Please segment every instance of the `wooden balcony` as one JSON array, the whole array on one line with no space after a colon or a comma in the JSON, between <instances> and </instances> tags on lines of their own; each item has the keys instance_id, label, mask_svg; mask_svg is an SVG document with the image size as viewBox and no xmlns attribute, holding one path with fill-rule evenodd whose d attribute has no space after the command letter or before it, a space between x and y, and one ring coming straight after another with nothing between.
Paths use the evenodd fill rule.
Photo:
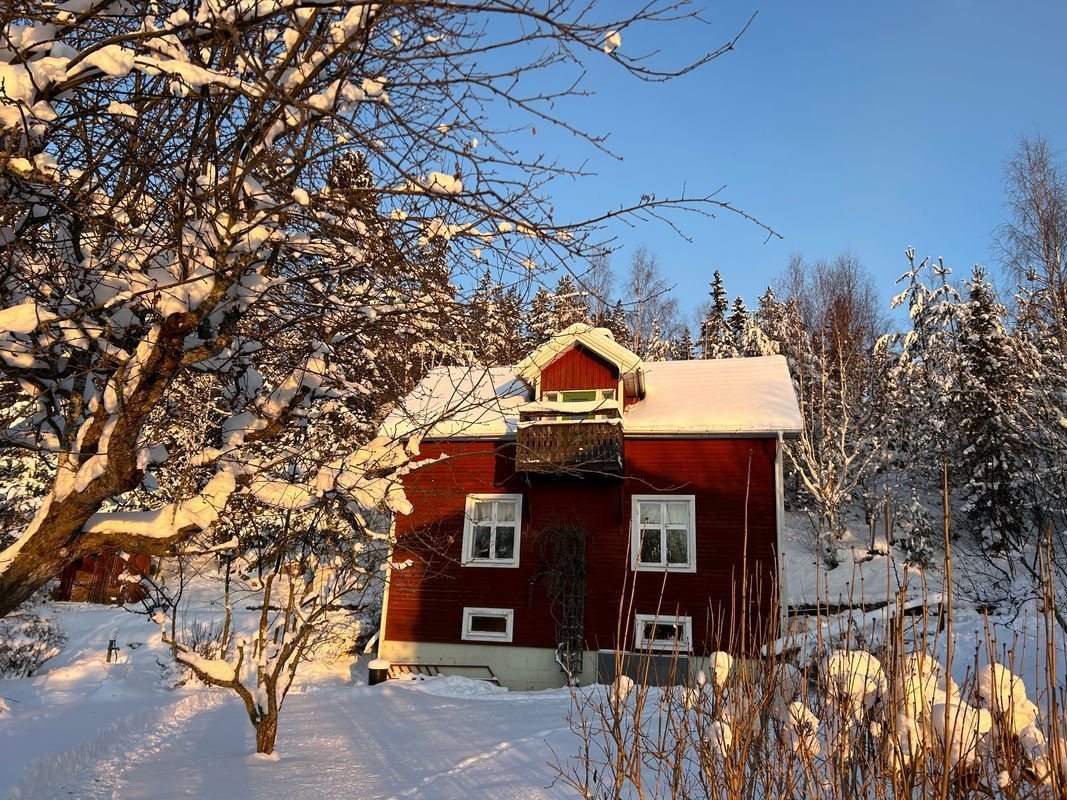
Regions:
<instances>
[{"instance_id":1,"label":"wooden balcony","mask_svg":"<svg viewBox=\"0 0 1067 800\"><path fill-rule=\"evenodd\" d=\"M538 422L521 426L517 432L516 471L540 473L573 474L593 473L598 474L621 475L623 471L623 455L624 451L622 426L618 422L594 420L574 420L566 421Z\"/></svg>"}]
</instances>

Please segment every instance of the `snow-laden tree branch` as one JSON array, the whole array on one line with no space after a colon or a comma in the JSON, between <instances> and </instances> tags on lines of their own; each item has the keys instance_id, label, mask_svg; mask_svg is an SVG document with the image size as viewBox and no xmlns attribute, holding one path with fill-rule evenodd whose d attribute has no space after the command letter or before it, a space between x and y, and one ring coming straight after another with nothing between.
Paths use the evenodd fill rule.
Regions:
<instances>
[{"instance_id":1,"label":"snow-laden tree branch","mask_svg":"<svg viewBox=\"0 0 1067 800\"><path fill-rule=\"evenodd\" d=\"M572 265L611 248L601 226L611 219L736 210L715 194L656 199L652 193L586 220L556 220L548 189L553 178L581 176L583 170L524 151L534 124L561 126L600 148L604 137L572 127L558 110L561 99L582 95L583 60L606 59L640 79L659 80L685 72L731 49L737 38L674 64L627 48L631 31L692 16L686 2L652 2L627 12L581 4L486 0L470 3L279 0L193 3L97 0L64 4L19 0L0 11L0 353L4 397L28 399L32 409L3 415L3 442L51 452L56 475L34 518L0 554L0 615L9 611L74 559L106 546L160 553L215 523L238 494L269 504L307 506L336 493L404 509L395 478L406 460L400 443L377 443L364 454L369 424L347 442L337 437L291 474L293 432L314 418L357 407L369 423L460 338L450 326L465 268L491 262L518 281L547 266Z\"/></svg>"}]
</instances>

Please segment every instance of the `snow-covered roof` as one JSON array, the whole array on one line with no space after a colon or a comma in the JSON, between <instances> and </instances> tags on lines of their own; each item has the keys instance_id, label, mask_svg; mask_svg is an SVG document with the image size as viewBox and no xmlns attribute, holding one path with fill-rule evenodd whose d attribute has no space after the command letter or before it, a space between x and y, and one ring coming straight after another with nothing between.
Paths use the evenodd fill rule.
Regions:
<instances>
[{"instance_id":1,"label":"snow-covered roof","mask_svg":"<svg viewBox=\"0 0 1067 800\"><path fill-rule=\"evenodd\" d=\"M532 399L531 388L515 376L514 367L442 367L431 370L406 398L400 401L383 422L381 433L393 439L418 434L435 438L452 438L495 439L513 435L517 428L519 407Z\"/></svg>"},{"instance_id":2,"label":"snow-covered roof","mask_svg":"<svg viewBox=\"0 0 1067 800\"><path fill-rule=\"evenodd\" d=\"M644 362L646 397L629 406L622 416L625 435L685 435L798 434L803 423L785 357L779 356L749 358L654 362ZM518 428L520 407L533 399L528 385L517 377L517 367L446 367L432 370L383 422L383 435L402 437L420 433L429 438L499 439L512 437Z\"/></svg>"},{"instance_id":3,"label":"snow-covered roof","mask_svg":"<svg viewBox=\"0 0 1067 800\"><path fill-rule=\"evenodd\" d=\"M542 371L560 356L578 343L606 360L616 365L622 377L637 370L643 365L642 360L632 352L616 342L610 331L604 328L597 328L585 323L578 322L573 324L554 336L547 342L538 348L514 367L514 374L532 386Z\"/></svg>"},{"instance_id":4,"label":"snow-covered roof","mask_svg":"<svg viewBox=\"0 0 1067 800\"><path fill-rule=\"evenodd\" d=\"M630 407L624 415L626 434L687 433L721 434L766 433L800 434L802 418L786 360L782 355L747 358L686 360L645 363L646 394L644 398Z\"/></svg>"}]
</instances>

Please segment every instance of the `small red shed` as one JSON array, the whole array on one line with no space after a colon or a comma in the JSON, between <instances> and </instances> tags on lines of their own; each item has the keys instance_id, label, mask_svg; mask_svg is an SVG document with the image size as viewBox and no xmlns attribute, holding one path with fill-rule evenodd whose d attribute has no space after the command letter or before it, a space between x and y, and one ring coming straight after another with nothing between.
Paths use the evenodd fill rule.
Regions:
<instances>
[{"instance_id":1,"label":"small red shed","mask_svg":"<svg viewBox=\"0 0 1067 800\"><path fill-rule=\"evenodd\" d=\"M136 576L150 575L152 566L152 557L144 554L125 555L113 551L76 559L63 572L53 594L54 600L123 605L121 604L138 602L145 597L145 591L139 583L124 579L123 575Z\"/></svg>"},{"instance_id":2,"label":"small red shed","mask_svg":"<svg viewBox=\"0 0 1067 800\"><path fill-rule=\"evenodd\" d=\"M405 476L404 487L413 511L395 519L393 563L412 561L411 567L390 573L384 605L378 657L430 671L487 672L513 688L538 688L613 678L617 652L642 655L655 681L673 671L696 672L711 651L754 648L776 631L783 580L779 563L783 516L781 442L800 433L801 417L785 358L777 356L739 359L644 362L603 330L579 323L566 329L514 367L449 367L433 370L383 423L389 436L421 438L421 455L435 460Z\"/></svg>"}]
</instances>

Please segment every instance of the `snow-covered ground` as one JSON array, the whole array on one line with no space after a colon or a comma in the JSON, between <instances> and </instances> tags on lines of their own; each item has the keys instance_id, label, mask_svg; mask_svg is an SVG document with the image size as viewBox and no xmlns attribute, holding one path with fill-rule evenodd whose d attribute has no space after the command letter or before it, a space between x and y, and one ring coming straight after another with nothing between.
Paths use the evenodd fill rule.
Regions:
<instances>
[{"instance_id":1,"label":"snow-covered ground","mask_svg":"<svg viewBox=\"0 0 1067 800\"><path fill-rule=\"evenodd\" d=\"M786 638L795 646L800 637L844 640L851 627L850 646L880 640L885 634L885 621L901 601L913 607L926 604L926 621L916 620L908 632L913 642L925 637L925 649L944 663L949 639L938 615L943 599L949 595L944 582L943 547L935 545L932 566L925 570L905 565L903 557L878 533L872 553L866 525L855 512L845 518L847 527L839 549L840 565L828 571L816 554L811 524L804 513L786 512L784 555L787 605L817 613L793 620ZM1040 613L1040 601L1026 598L1033 590L1024 578L996 593L1014 600L994 608L979 607L969 598L976 584L988 579L989 572L978 557L959 546L952 554L954 583L951 619L954 678L961 684L973 676L976 668L994 660L1010 661L1032 691L1040 692L1047 682L1044 674L1047 659L1045 622ZM1053 669L1057 687L1067 685L1067 642L1058 636ZM837 608L855 609L832 614Z\"/></svg>"},{"instance_id":2,"label":"snow-covered ground","mask_svg":"<svg viewBox=\"0 0 1067 800\"><path fill-rule=\"evenodd\" d=\"M865 524L858 517L848 516L845 520L847 526L839 548L840 565L828 571L815 551L813 529L807 515L799 512L786 512L784 562L787 605L831 604L842 605L879 602L894 596L905 584L904 564L893 557L893 550L880 532L875 539L874 555L870 551L870 543ZM907 582L911 590L920 590L923 575L920 571L909 569ZM927 590L934 592L941 590L940 571L930 570Z\"/></svg>"},{"instance_id":3,"label":"snow-covered ground","mask_svg":"<svg viewBox=\"0 0 1067 800\"><path fill-rule=\"evenodd\" d=\"M578 753L579 742L566 720L574 702L568 690L512 694L482 682L453 678L367 687L365 658L307 665L283 707L276 759L256 758L253 731L234 692L195 685L175 686L176 672L156 624L118 608L52 602L38 610L59 620L68 637L66 644L34 677L0 681L0 798L283 797L550 798L575 796L555 779L554 765ZM803 517L791 514L786 536L790 603L880 602L893 597L903 579L903 567L884 554L872 556L858 539L840 567L827 573L816 567ZM1013 650L1014 667L1040 705L1047 698L1041 673L1045 664L1041 622L1033 603L989 615L964 602L954 604L952 675L962 684L987 660L987 635ZM839 636L851 618L867 642L883 612L855 612L821 620L821 636ZM209 620L221 612L209 599L213 588L206 584L185 594L186 619ZM909 569L909 597L937 597L942 589L939 570L925 576ZM108 642L117 629L119 662L105 663ZM929 644L935 656L943 661L946 637L942 633ZM1055 680L1064 686L1067 654L1059 654Z\"/></svg>"},{"instance_id":4,"label":"snow-covered ground","mask_svg":"<svg viewBox=\"0 0 1067 800\"><path fill-rule=\"evenodd\" d=\"M0 692L10 709L0 715L0 797L25 798L295 797L546 798L568 796L562 787L552 787L554 752L565 758L577 745L565 720L572 699L566 690L532 693L509 693L483 683L452 678L368 687L363 662L352 664L347 681L323 671L293 689L284 706L276 760L255 758L253 730L234 693L202 688L167 688L157 658L166 665L168 657L155 624L117 609L74 604L52 604L51 609L71 637L63 652L33 678L0 681ZM104 663L108 639L117 626L123 655L121 663Z\"/></svg>"}]
</instances>

